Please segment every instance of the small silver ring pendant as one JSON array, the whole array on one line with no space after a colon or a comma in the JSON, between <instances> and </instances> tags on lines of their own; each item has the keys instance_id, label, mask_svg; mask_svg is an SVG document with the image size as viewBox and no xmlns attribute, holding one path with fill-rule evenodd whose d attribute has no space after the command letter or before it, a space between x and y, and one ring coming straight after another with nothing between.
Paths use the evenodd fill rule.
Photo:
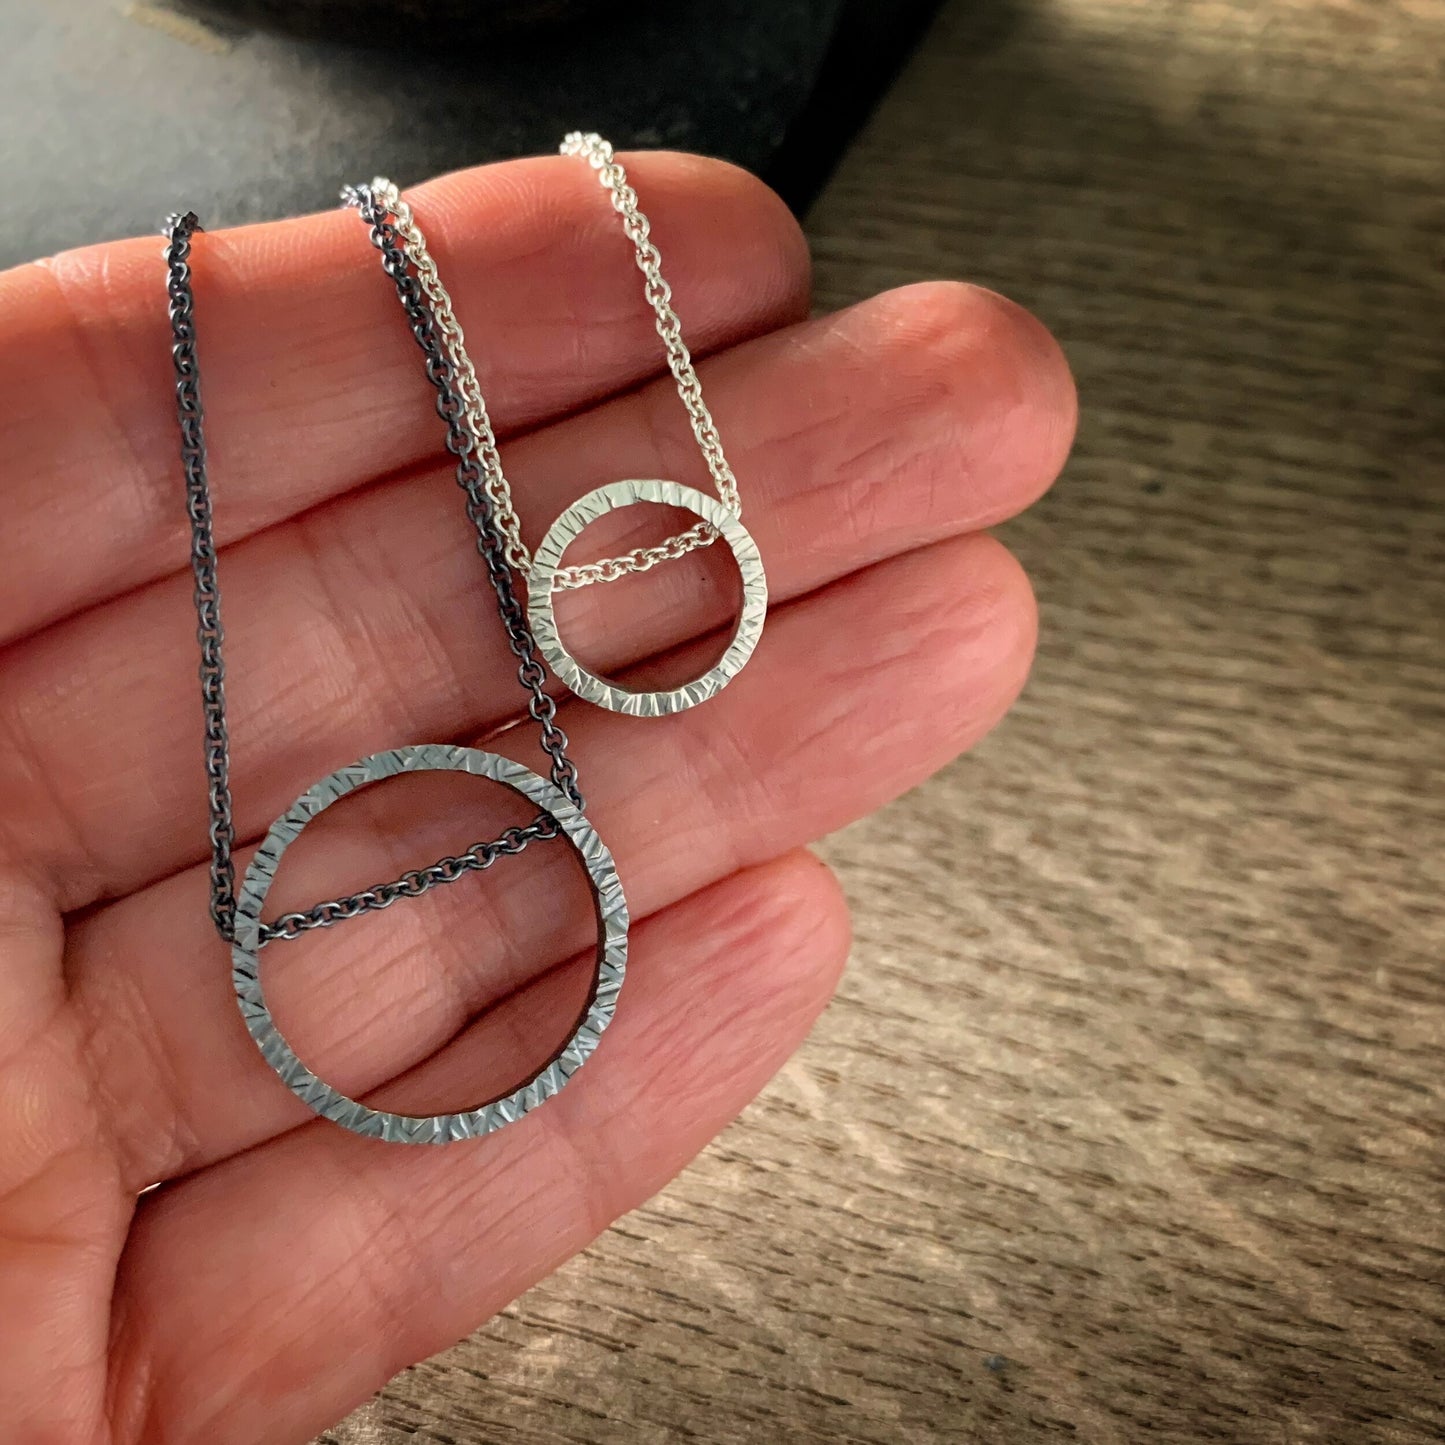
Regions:
<instances>
[{"instance_id":1,"label":"small silver ring pendant","mask_svg":"<svg viewBox=\"0 0 1445 1445\"><path fill-rule=\"evenodd\" d=\"M519 1119L563 1088L590 1056L613 1017L625 974L629 920L627 906L612 856L584 815L554 784L513 761L485 751L449 745L413 745L372 755L319 781L274 823L248 868L238 895L233 946L233 983L243 1019L260 1052L290 1090L319 1115L361 1135L394 1143L440 1144L487 1135ZM429 1116L411 1116L373 1109L344 1095L310 1070L297 1056L270 1015L259 969L261 911L284 852L313 818L356 789L404 772L457 771L496 781L516 791L553 818L582 861L593 891L599 925L596 974L579 1023L563 1047L531 1079L510 1093L467 1111Z\"/></svg>"},{"instance_id":2,"label":"small silver ring pendant","mask_svg":"<svg viewBox=\"0 0 1445 1445\"><path fill-rule=\"evenodd\" d=\"M718 694L743 668L760 639L767 610L767 581L758 547L738 517L714 498L674 481L628 479L596 488L564 511L552 525L535 553L529 579L529 622L538 647L557 677L576 695L612 711L640 717L658 717L690 709ZM675 689L633 692L594 674L581 665L561 642L553 605L554 579L565 551L587 525L610 512L645 501L689 510L712 526L731 548L742 578L742 605L732 638L719 662L702 676Z\"/></svg>"}]
</instances>

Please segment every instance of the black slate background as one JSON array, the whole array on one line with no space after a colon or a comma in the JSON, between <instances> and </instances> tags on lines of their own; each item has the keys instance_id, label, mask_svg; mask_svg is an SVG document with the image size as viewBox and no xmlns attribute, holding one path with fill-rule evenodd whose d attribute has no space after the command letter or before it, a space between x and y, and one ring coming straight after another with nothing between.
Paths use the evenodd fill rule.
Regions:
<instances>
[{"instance_id":1,"label":"black slate background","mask_svg":"<svg viewBox=\"0 0 1445 1445\"><path fill-rule=\"evenodd\" d=\"M551 150L569 128L598 129L620 146L669 147L720 155L765 175L801 210L908 50L933 5L922 0L653 0L601 7L578 21L494 37L445 37L439 54L418 53L415 32L398 26L395 43L378 47L276 35L212 22L200 44L145 21L126 0L0 0L0 142L10 198L0 225L0 264L9 264L87 242L146 232L180 204L196 209L212 227L329 207L341 182L384 172L404 185L461 165Z\"/></svg>"}]
</instances>

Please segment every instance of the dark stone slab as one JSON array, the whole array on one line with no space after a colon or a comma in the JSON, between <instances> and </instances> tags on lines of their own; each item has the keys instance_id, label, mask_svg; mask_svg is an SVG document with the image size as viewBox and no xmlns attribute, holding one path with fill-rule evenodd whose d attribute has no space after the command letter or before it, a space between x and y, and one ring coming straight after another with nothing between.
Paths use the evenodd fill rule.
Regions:
<instances>
[{"instance_id":1,"label":"dark stone slab","mask_svg":"<svg viewBox=\"0 0 1445 1445\"><path fill-rule=\"evenodd\" d=\"M416 26L369 10L365 44L256 30L207 12L206 21L161 3L128 5L97 0L0 0L0 49L8 57L0 101L10 202L0 235L0 262L7 264L81 243L149 231L177 205L193 207L214 227L330 206L341 182L383 172L406 184L449 168L552 149L569 128L596 128L620 145L663 146L721 155L779 181L795 206L805 203L901 58L930 4L845 0L719 0L595 7L558 0L575 13L560 22L444 31L434 52L418 50ZM809 138L800 150L785 148L790 132Z\"/></svg>"}]
</instances>

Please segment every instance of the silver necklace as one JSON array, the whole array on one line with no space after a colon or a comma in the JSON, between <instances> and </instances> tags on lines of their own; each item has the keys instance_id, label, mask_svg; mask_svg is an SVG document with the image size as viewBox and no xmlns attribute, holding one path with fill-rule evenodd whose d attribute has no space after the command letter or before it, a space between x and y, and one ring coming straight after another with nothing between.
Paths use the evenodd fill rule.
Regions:
<instances>
[{"instance_id":1,"label":"silver necklace","mask_svg":"<svg viewBox=\"0 0 1445 1445\"><path fill-rule=\"evenodd\" d=\"M596 170L630 239L678 391L718 494L717 498L672 480L626 479L597 488L566 509L552 524L534 555L527 550L487 409L454 307L411 209L392 182L378 177L367 190L393 224L426 299L463 403L463 412L485 474L485 490L506 540L505 559L528 583L528 618L539 649L558 678L577 695L613 711L650 718L685 710L719 693L746 664L761 635L767 608L767 582L760 553L741 520L741 496L684 340L648 221L609 143L596 135L573 132L562 142L561 153L583 157ZM730 641L718 662L703 675L675 689L632 692L582 667L561 639L553 607L554 592L615 580L677 558L720 537L730 546L742 579L743 601ZM609 513L645 501L693 511L699 522L660 544L580 566L563 566L563 553L589 523ZM343 197L354 205L360 188L349 188Z\"/></svg>"},{"instance_id":2,"label":"silver necklace","mask_svg":"<svg viewBox=\"0 0 1445 1445\"><path fill-rule=\"evenodd\" d=\"M585 816L576 767L569 758L524 612L515 595L504 547L466 425L455 372L441 347L395 230L368 196L363 211L407 312L435 387L456 469L522 686L551 766L547 778L495 753L443 744L408 745L378 753L337 770L312 786L271 828L236 887L221 607L197 353L191 266L192 238L201 228L194 213L169 217L165 225L169 307L182 461L191 528L210 815L210 913L218 933L232 948L232 981L243 1019L258 1049L286 1085L315 1113L357 1133L389 1142L438 1144L485 1135L513 1122L561 1090L589 1057L612 1018L625 973L630 917L612 856ZM590 994L568 1042L526 1082L501 1097L456 1113L415 1116L373 1109L327 1084L300 1060L270 1014L261 977L260 952L268 945L415 897L521 852L532 843L565 837L586 867L599 921L597 964ZM466 772L510 786L540 810L533 822L400 878L266 923L260 915L284 851L315 816L354 790L407 771Z\"/></svg>"}]
</instances>

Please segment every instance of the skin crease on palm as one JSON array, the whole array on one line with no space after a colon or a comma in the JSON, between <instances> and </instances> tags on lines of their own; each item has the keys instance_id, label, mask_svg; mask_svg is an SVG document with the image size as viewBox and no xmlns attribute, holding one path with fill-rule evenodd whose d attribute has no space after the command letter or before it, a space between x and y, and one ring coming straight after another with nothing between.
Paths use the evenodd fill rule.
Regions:
<instances>
[{"instance_id":1,"label":"skin crease on palm","mask_svg":"<svg viewBox=\"0 0 1445 1445\"><path fill-rule=\"evenodd\" d=\"M657 153L623 158L643 200L769 575L772 609L759 651L733 685L705 707L651 722L561 703L594 823L617 856L634 918L627 985L603 1047L564 1094L494 1138L438 1150L379 1145L314 1119L276 1080L247 1039L229 989L229 957L206 918L205 809L186 536L158 239L99 246L0 275L0 489L0 1403L0 1437L36 1444L306 1441L412 1362L461 1338L657 1190L742 1109L798 1045L827 1001L849 949L845 902L805 845L918 783L997 724L1027 678L1036 621L1027 579L986 529L1029 505L1062 467L1076 414L1068 367L1041 326L1002 298L956 282L913 286L810 320L807 250L795 222L760 182L717 162ZM197 313L225 598L238 836L251 842L312 782L354 757L398 743L485 739L517 718L520 700L416 350L356 217L340 212L198 238ZM411 192L471 340L530 541L582 490L624 476L706 480L615 218L586 169L560 157L479 168ZM591 919L565 856L545 844L481 877L319 937L287 1015L304 1058L353 1095L396 1077L447 1108L474 1102L480 1057L500 1085L535 1068L576 999L568 957L588 950ZM677 678L706 666L723 618L712 558L696 556L573 598L563 624L577 649L625 680L638 655L672 646ZM338 863L367 883L474 841L452 792L402 792L354 807L320 846L286 861L295 902L315 899ZM533 732L521 728L486 744L541 768Z\"/></svg>"}]
</instances>

